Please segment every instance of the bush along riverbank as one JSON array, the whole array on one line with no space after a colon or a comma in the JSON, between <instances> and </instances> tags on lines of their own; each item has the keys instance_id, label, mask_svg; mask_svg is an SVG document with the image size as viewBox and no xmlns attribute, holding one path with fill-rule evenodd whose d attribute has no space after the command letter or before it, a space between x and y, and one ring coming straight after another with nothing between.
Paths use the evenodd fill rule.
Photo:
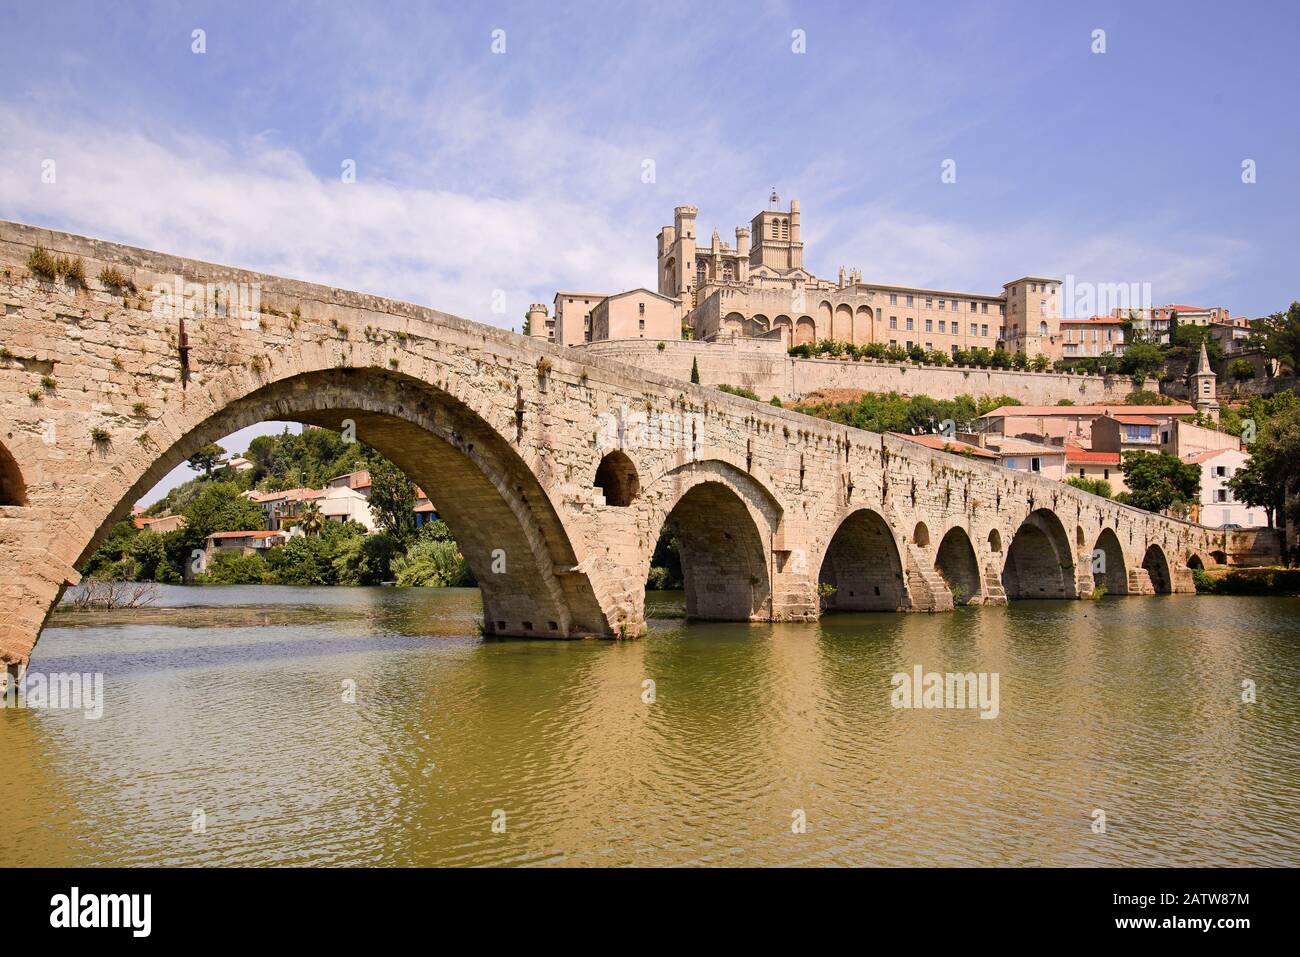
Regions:
<instances>
[{"instance_id":1,"label":"bush along riverbank","mask_svg":"<svg viewBox=\"0 0 1300 957\"><path fill-rule=\"evenodd\" d=\"M1254 568L1234 570L1224 573L1216 574L1198 569L1192 570L1197 592L1201 594L1253 596L1300 596L1300 569L1288 568Z\"/></svg>"}]
</instances>

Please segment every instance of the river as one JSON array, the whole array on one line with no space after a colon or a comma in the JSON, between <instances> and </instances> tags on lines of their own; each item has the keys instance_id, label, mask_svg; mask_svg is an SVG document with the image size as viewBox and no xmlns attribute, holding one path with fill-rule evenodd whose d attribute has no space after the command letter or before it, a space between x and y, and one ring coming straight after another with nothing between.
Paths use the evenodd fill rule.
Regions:
<instances>
[{"instance_id":1,"label":"river","mask_svg":"<svg viewBox=\"0 0 1300 957\"><path fill-rule=\"evenodd\" d=\"M651 592L651 633L640 642L487 640L478 636L479 598L474 590L261 587L164 587L157 607L119 613L57 613L37 646L32 673L103 673L103 716L58 709L0 709L0 808L6 823L0 865L1300 865L1300 599L1185 596L1024 603L937 615L830 615L819 624L706 624L681 621L681 594ZM978 709L893 708L891 675L924 671L998 674L998 716L985 720ZM1254 681L1257 701L1242 702L1242 681Z\"/></svg>"}]
</instances>

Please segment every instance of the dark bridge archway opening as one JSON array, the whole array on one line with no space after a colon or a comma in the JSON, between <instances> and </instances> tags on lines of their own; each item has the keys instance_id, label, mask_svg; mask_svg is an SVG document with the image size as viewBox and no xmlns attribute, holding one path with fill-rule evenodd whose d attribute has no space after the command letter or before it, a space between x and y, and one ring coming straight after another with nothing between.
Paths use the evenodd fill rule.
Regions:
<instances>
[{"instance_id":1,"label":"dark bridge archway opening","mask_svg":"<svg viewBox=\"0 0 1300 957\"><path fill-rule=\"evenodd\" d=\"M722 482L706 481L694 486L680 498L664 522L664 532L677 542L688 619L722 621L749 621L762 616L770 604L771 588L766 549L753 517L738 494Z\"/></svg>"},{"instance_id":2,"label":"dark bridge archway opening","mask_svg":"<svg viewBox=\"0 0 1300 957\"><path fill-rule=\"evenodd\" d=\"M1119 595L1128 593L1128 577L1123 550L1117 535L1113 529L1105 528L1100 534L1095 544L1091 557L1094 585L1104 585L1106 594Z\"/></svg>"},{"instance_id":3,"label":"dark bridge archway opening","mask_svg":"<svg viewBox=\"0 0 1300 957\"><path fill-rule=\"evenodd\" d=\"M965 530L959 526L953 526L944 536L940 543L935 562L935 569L947 584L955 605L963 605L982 598L983 591L977 556L969 537Z\"/></svg>"},{"instance_id":4,"label":"dark bridge archway opening","mask_svg":"<svg viewBox=\"0 0 1300 957\"><path fill-rule=\"evenodd\" d=\"M119 501L86 544L76 564L80 568L133 505L174 468L208 444L265 421L294 422L353 435L356 441L376 451L427 493L478 584L483 603L484 633L491 635L566 637L609 634L610 627L586 576L564 573L578 564L566 531L530 466L500 433L460 400L430 384L401 373L375 369L327 369L277 380L230 403L208 419L188 424L184 436L170 447L155 451L157 457L125 494L118 488L110 492Z\"/></svg>"},{"instance_id":5,"label":"dark bridge archway opening","mask_svg":"<svg viewBox=\"0 0 1300 957\"><path fill-rule=\"evenodd\" d=\"M12 455L4 445L0 443L0 506L23 506L27 504L26 487L21 471Z\"/></svg>"},{"instance_id":6,"label":"dark bridge archway opening","mask_svg":"<svg viewBox=\"0 0 1300 957\"><path fill-rule=\"evenodd\" d=\"M1172 578L1168 561L1163 549L1159 545L1153 544L1148 547L1143 559L1142 566L1147 571L1153 588L1156 594L1168 594L1172 592Z\"/></svg>"},{"instance_id":7,"label":"dark bridge archway opening","mask_svg":"<svg viewBox=\"0 0 1300 957\"><path fill-rule=\"evenodd\" d=\"M1061 599L1076 597L1073 556L1068 534L1055 514L1045 509L1037 509L1027 517L1016 532L1008 549L1002 577L1003 586L1008 599L1050 598Z\"/></svg>"},{"instance_id":8,"label":"dark bridge archway opening","mask_svg":"<svg viewBox=\"0 0 1300 957\"><path fill-rule=\"evenodd\" d=\"M1188 558L1186 564L1187 567L1194 570L1204 570L1204 565L1199 555L1192 553Z\"/></svg>"},{"instance_id":9,"label":"dark bridge archway opening","mask_svg":"<svg viewBox=\"0 0 1300 957\"><path fill-rule=\"evenodd\" d=\"M605 504L618 507L626 507L631 505L639 490L639 478L635 465L624 452L615 449L604 456L598 466L592 486L600 489L604 496Z\"/></svg>"},{"instance_id":10,"label":"dark bridge archway opening","mask_svg":"<svg viewBox=\"0 0 1300 957\"><path fill-rule=\"evenodd\" d=\"M823 600L826 611L895 611L906 608L909 602L905 586L901 558L895 541L885 520L877 513L869 509L859 509L844 519L829 543L819 571L819 584L832 586L835 590Z\"/></svg>"}]
</instances>

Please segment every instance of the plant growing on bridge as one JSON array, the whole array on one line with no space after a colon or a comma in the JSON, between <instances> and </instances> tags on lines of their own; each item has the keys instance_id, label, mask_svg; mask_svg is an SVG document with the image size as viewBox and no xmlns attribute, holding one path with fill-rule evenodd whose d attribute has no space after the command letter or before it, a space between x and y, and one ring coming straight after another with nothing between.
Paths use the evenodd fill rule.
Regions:
<instances>
[{"instance_id":1,"label":"plant growing on bridge","mask_svg":"<svg viewBox=\"0 0 1300 957\"><path fill-rule=\"evenodd\" d=\"M837 587L827 582L819 582L817 588L819 607L824 611L828 609L832 603L833 598L837 591Z\"/></svg>"},{"instance_id":2,"label":"plant growing on bridge","mask_svg":"<svg viewBox=\"0 0 1300 957\"><path fill-rule=\"evenodd\" d=\"M105 429L100 427L93 427L90 434L93 444L97 446L107 445L110 441L111 437L109 432Z\"/></svg>"},{"instance_id":3,"label":"plant growing on bridge","mask_svg":"<svg viewBox=\"0 0 1300 957\"><path fill-rule=\"evenodd\" d=\"M56 263L56 272L62 276L67 284L75 286L86 286L86 281L84 263L79 257L60 257Z\"/></svg>"},{"instance_id":4,"label":"plant growing on bridge","mask_svg":"<svg viewBox=\"0 0 1300 957\"><path fill-rule=\"evenodd\" d=\"M99 281L106 287L115 294L119 294L125 289L134 292L135 288L133 283L129 280L127 276L115 267L110 266L102 269L98 275Z\"/></svg>"},{"instance_id":5,"label":"plant growing on bridge","mask_svg":"<svg viewBox=\"0 0 1300 957\"><path fill-rule=\"evenodd\" d=\"M44 247L37 245L33 249L28 258L27 265L31 273L39 278L53 282L57 277L57 263L55 259Z\"/></svg>"}]
</instances>

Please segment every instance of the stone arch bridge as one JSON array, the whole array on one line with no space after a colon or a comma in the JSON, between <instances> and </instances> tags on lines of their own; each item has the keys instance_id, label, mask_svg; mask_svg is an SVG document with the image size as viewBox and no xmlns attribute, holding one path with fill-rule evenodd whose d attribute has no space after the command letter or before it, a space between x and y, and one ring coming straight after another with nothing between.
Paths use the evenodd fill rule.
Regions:
<instances>
[{"instance_id":1,"label":"stone arch bridge","mask_svg":"<svg viewBox=\"0 0 1300 957\"><path fill-rule=\"evenodd\" d=\"M1211 565L1228 549L1224 533L1126 508L1062 485L757 403L402 302L194 261L17 224L0 223L0 654L10 667L27 661L50 611L99 542L142 494L204 444L262 420L288 420L354 432L430 492L481 584L486 634L537 637L638 636L644 629L644 583L659 532L670 518L679 538L689 616L725 620L812 620L820 616L819 583L834 587L825 604L836 610L943 611L959 604L1088 596L1102 579L1110 595L1193 591L1188 560ZM36 246L84 264L84 282L44 278L28 269Z\"/></svg>"}]
</instances>

